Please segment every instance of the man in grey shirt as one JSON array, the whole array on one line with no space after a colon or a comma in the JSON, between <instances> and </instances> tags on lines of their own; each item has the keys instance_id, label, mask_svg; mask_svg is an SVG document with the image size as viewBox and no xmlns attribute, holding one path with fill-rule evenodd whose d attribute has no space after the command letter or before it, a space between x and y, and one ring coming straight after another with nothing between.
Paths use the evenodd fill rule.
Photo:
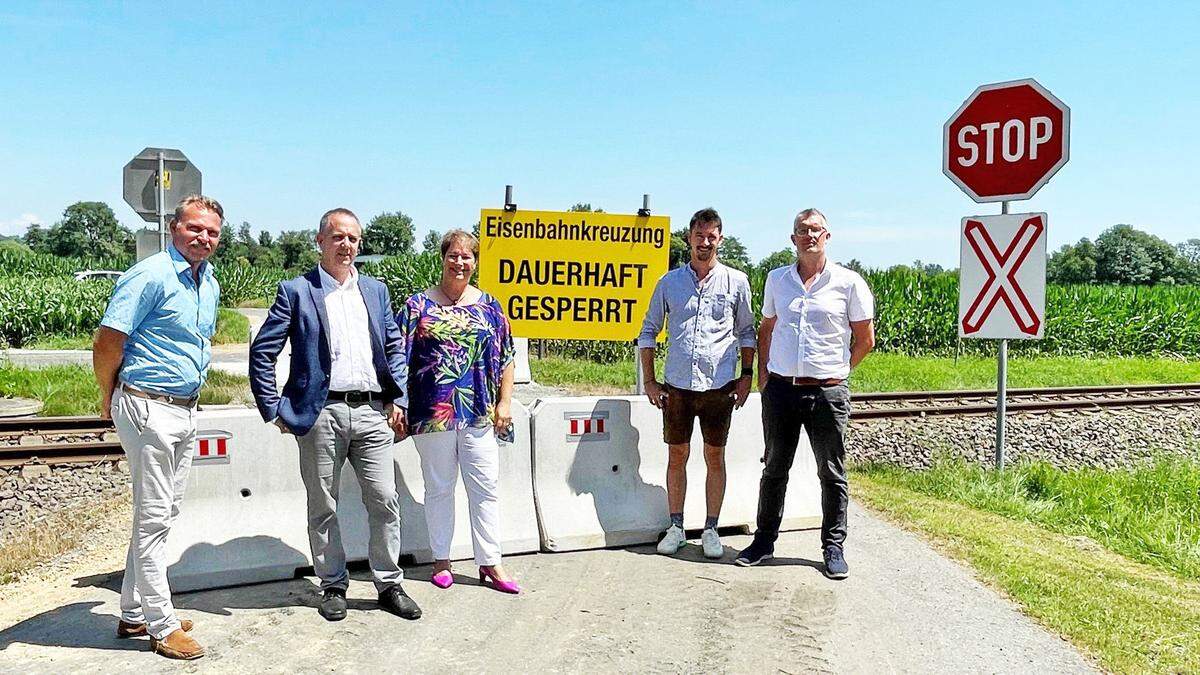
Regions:
<instances>
[{"instance_id":1,"label":"man in grey shirt","mask_svg":"<svg viewBox=\"0 0 1200 675\"><path fill-rule=\"evenodd\" d=\"M669 271L657 282L638 340L646 393L651 403L664 411L664 439L670 449L666 481L671 525L658 546L659 553L673 555L686 541L683 523L683 509L686 491L686 465L694 421L699 418L707 469L706 492L707 516L701 539L705 557L720 558L724 552L716 529L726 484L724 453L733 409L742 407L750 392L756 338L747 275L718 262L718 249L722 239L722 222L717 212L710 208L696 212L689 224L690 264ZM665 386L656 379L654 362L656 339L666 323L668 350L664 371Z\"/></svg>"}]
</instances>

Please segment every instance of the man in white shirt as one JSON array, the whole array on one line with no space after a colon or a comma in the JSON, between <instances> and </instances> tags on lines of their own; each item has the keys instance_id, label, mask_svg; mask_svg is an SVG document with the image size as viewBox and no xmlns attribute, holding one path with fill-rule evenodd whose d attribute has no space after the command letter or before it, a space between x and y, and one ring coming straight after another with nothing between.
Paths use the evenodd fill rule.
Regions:
<instances>
[{"instance_id":1,"label":"man in white shirt","mask_svg":"<svg viewBox=\"0 0 1200 675\"><path fill-rule=\"evenodd\" d=\"M407 366L402 333L395 322L387 289L380 281L358 274L353 266L363 231L353 212L338 208L323 214L316 240L321 253L320 266L299 277L281 283L278 294L250 349L251 387L263 419L296 436L299 447L301 476L306 489L310 546L316 572L324 594L318 612L330 622L346 618L348 577L336 512L341 470L347 461L354 467L368 516L369 533L368 556L381 608L407 619L418 619L422 612L401 587L399 507L392 450L395 433L405 433ZM281 393L276 390L275 363L286 341L292 344L289 378Z\"/></svg>"},{"instance_id":2,"label":"man in white shirt","mask_svg":"<svg viewBox=\"0 0 1200 675\"><path fill-rule=\"evenodd\" d=\"M816 460L822 495L822 544L826 576L836 580L849 576L843 552L848 502L848 487L844 464L844 430L850 414L850 395L846 379L874 346L874 299L861 275L827 260L825 248L831 235L825 217L816 209L805 209L795 217L791 239L797 250L797 264L772 270L766 279L758 340L759 358L758 383L761 394L765 445L764 468L760 484L757 529L752 543L734 561L741 566L752 566L772 557L782 518L787 484L802 428L807 432Z\"/></svg>"}]
</instances>

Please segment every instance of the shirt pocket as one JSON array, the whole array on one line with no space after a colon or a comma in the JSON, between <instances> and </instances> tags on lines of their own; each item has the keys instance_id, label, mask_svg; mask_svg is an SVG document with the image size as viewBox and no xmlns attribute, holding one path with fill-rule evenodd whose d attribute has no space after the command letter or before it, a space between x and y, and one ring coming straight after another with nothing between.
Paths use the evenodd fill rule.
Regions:
<instances>
[{"instance_id":1,"label":"shirt pocket","mask_svg":"<svg viewBox=\"0 0 1200 675\"><path fill-rule=\"evenodd\" d=\"M715 294L711 297L710 302L709 310L711 318L718 321L724 320L730 311L730 295L721 293L723 294Z\"/></svg>"}]
</instances>

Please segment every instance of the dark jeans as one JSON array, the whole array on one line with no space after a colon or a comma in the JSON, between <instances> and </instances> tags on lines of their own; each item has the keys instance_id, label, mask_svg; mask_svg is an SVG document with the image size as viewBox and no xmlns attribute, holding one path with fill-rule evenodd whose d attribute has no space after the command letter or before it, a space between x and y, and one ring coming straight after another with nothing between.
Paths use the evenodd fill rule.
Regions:
<instances>
[{"instance_id":1,"label":"dark jeans","mask_svg":"<svg viewBox=\"0 0 1200 675\"><path fill-rule=\"evenodd\" d=\"M789 474L795 455L802 426L807 433L815 456L822 495L822 547L830 545L842 546L847 530L848 486L844 463L844 432L850 411L850 393L846 384L827 386L812 385L798 386L772 376L761 394L765 445L764 468L760 484L756 539L769 543L777 539L781 523Z\"/></svg>"}]
</instances>

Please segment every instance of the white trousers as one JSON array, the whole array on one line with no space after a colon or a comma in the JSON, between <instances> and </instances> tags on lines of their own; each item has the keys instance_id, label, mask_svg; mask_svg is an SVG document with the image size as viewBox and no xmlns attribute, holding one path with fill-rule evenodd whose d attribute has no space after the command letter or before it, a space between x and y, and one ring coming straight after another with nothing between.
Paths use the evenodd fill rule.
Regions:
<instances>
[{"instance_id":1,"label":"white trousers","mask_svg":"<svg viewBox=\"0 0 1200 675\"><path fill-rule=\"evenodd\" d=\"M500 517L498 499L499 465L499 449L492 426L484 428L469 428L422 434L413 437L420 456L425 489L425 512L432 555L435 560L449 560L455 524L455 491L460 470L467 493L475 564L494 565L501 561L500 533Z\"/></svg>"},{"instance_id":2,"label":"white trousers","mask_svg":"<svg viewBox=\"0 0 1200 675\"><path fill-rule=\"evenodd\" d=\"M160 640L181 626L171 601L167 576L166 541L171 526L178 515L192 461L196 437L195 410L129 395L119 388L114 395L111 414L129 465L133 496L132 533L127 555L120 602L122 620L132 623L147 623L148 634Z\"/></svg>"}]
</instances>

